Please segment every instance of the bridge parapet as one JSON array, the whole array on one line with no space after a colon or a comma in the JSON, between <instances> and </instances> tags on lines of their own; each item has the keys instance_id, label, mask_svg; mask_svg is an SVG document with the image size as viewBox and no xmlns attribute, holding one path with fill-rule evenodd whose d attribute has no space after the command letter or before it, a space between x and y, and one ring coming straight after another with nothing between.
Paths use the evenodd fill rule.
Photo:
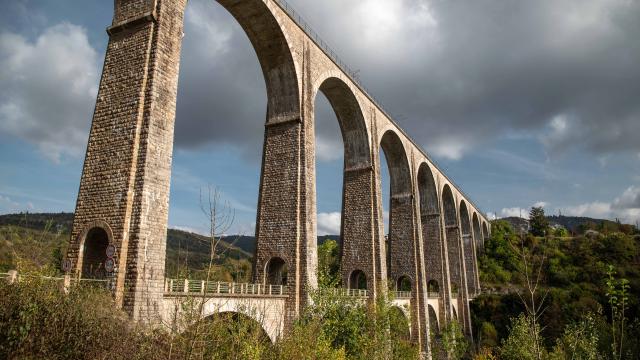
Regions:
<instances>
[{"instance_id":1,"label":"bridge parapet","mask_svg":"<svg viewBox=\"0 0 640 360\"><path fill-rule=\"evenodd\" d=\"M282 296L286 297L289 293L289 287L282 285L267 285L247 283L236 283L213 281L182 279L165 279L165 295L190 295L199 294L229 296Z\"/></svg>"},{"instance_id":2,"label":"bridge parapet","mask_svg":"<svg viewBox=\"0 0 640 360\"><path fill-rule=\"evenodd\" d=\"M394 299L411 299L411 291L395 291L391 293Z\"/></svg>"}]
</instances>

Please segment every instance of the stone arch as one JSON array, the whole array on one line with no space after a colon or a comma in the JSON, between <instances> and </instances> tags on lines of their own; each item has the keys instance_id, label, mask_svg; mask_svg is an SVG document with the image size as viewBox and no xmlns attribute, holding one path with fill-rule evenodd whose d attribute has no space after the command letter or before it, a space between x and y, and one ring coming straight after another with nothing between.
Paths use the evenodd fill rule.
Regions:
<instances>
[{"instance_id":1,"label":"stone arch","mask_svg":"<svg viewBox=\"0 0 640 360\"><path fill-rule=\"evenodd\" d=\"M482 250L483 249L484 241L479 219L477 212L474 212L472 218L473 232L473 236L476 253L476 258Z\"/></svg>"},{"instance_id":2,"label":"stone arch","mask_svg":"<svg viewBox=\"0 0 640 360\"><path fill-rule=\"evenodd\" d=\"M330 71L321 75L314 84L311 104L314 108L311 113L315 119L315 100L320 92L326 97L337 119L342 138L344 159L343 170L340 239L338 243L340 247L342 275L343 283L347 284L349 280L349 274L357 267L366 274L369 280L374 281L373 259L356 255L372 245L372 235L365 232L367 228L366 223L371 221L371 196L366 197L366 192L370 189L372 176L370 141L366 121L360 103L352 87L336 71ZM319 204L316 196L315 205Z\"/></svg>"},{"instance_id":3,"label":"stone arch","mask_svg":"<svg viewBox=\"0 0 640 360\"><path fill-rule=\"evenodd\" d=\"M437 280L431 279L433 280L429 280L427 284L428 293L431 295L432 294L440 294L440 286Z\"/></svg>"},{"instance_id":4,"label":"stone arch","mask_svg":"<svg viewBox=\"0 0 640 360\"><path fill-rule=\"evenodd\" d=\"M389 310L390 322L390 330L393 334L394 337L405 340L411 340L411 328L409 311L406 308L398 306L391 306Z\"/></svg>"},{"instance_id":5,"label":"stone arch","mask_svg":"<svg viewBox=\"0 0 640 360\"><path fill-rule=\"evenodd\" d=\"M461 199L459 208L460 210L460 218L462 238L462 248L464 263L464 268L466 272L466 282L469 294L476 294L477 290L476 277L475 250L473 234L473 230L471 224L471 220L467 205L465 201Z\"/></svg>"},{"instance_id":6,"label":"stone arch","mask_svg":"<svg viewBox=\"0 0 640 360\"><path fill-rule=\"evenodd\" d=\"M349 289L354 289L365 290L368 288L367 277L365 273L361 270L355 269L357 270L352 271L349 276L349 280L347 285Z\"/></svg>"},{"instance_id":7,"label":"stone arch","mask_svg":"<svg viewBox=\"0 0 640 360\"><path fill-rule=\"evenodd\" d=\"M78 274L81 278L90 279L106 279L108 275L104 268L104 264L107 259L106 248L113 243L113 234L109 225L103 221L94 221L86 226L78 237L79 251L77 267Z\"/></svg>"},{"instance_id":8,"label":"stone arch","mask_svg":"<svg viewBox=\"0 0 640 360\"><path fill-rule=\"evenodd\" d=\"M420 209L420 220L423 243L423 247L426 271L427 288L430 293L429 284L435 282L439 290L442 284L442 290L439 297L439 314L441 318L446 318L446 304L449 300L448 297L442 296L442 293L448 294L445 263L446 249L442 235L441 213L437 187L435 177L429 164L425 162L420 165L418 169L417 182L418 186Z\"/></svg>"},{"instance_id":9,"label":"stone arch","mask_svg":"<svg viewBox=\"0 0 640 360\"><path fill-rule=\"evenodd\" d=\"M404 274L410 274L415 272L414 246L413 239L413 216L411 172L407 154L403 143L399 135L392 130L388 130L382 136L379 145L385 155L390 178L388 246L387 260L390 279L397 279Z\"/></svg>"},{"instance_id":10,"label":"stone arch","mask_svg":"<svg viewBox=\"0 0 640 360\"><path fill-rule=\"evenodd\" d=\"M456 282L451 282L451 291L453 295L454 293L454 298L460 296L461 292L460 291L460 287L458 283Z\"/></svg>"},{"instance_id":11,"label":"stone arch","mask_svg":"<svg viewBox=\"0 0 640 360\"><path fill-rule=\"evenodd\" d=\"M451 284L461 284L463 280L462 265L462 248L460 242L458 224L458 218L455 200L450 186L448 184L444 186L442 194L447 246L447 254L448 258Z\"/></svg>"},{"instance_id":12,"label":"stone arch","mask_svg":"<svg viewBox=\"0 0 640 360\"><path fill-rule=\"evenodd\" d=\"M230 0L217 0L236 20L246 33L256 53L262 69L267 92L267 122L275 123L300 117L300 90L295 62L291 48L291 42L288 36L278 18L274 13L278 9L271 9L266 1L258 0L240 1ZM270 6L278 6L274 4Z\"/></svg>"},{"instance_id":13,"label":"stone arch","mask_svg":"<svg viewBox=\"0 0 640 360\"><path fill-rule=\"evenodd\" d=\"M431 334L432 333L438 334L440 332L439 319L435 310L432 305L428 304L429 322Z\"/></svg>"},{"instance_id":14,"label":"stone arch","mask_svg":"<svg viewBox=\"0 0 640 360\"><path fill-rule=\"evenodd\" d=\"M353 89L339 76L333 72L330 72L321 77L314 89L313 99L315 99L318 92L322 92L329 102L338 120L342 137L344 149L344 164L345 172L349 170L360 169L371 165L370 147L368 130L365 118L360 103L357 98Z\"/></svg>"},{"instance_id":15,"label":"stone arch","mask_svg":"<svg viewBox=\"0 0 640 360\"><path fill-rule=\"evenodd\" d=\"M454 226L458 226L457 214L456 203L454 199L453 193L449 184L445 184L442 191L442 197L444 212L445 226L449 227Z\"/></svg>"},{"instance_id":16,"label":"stone arch","mask_svg":"<svg viewBox=\"0 0 640 360\"><path fill-rule=\"evenodd\" d=\"M273 257L266 263L264 272L265 276L264 284L269 285L281 285L286 286L288 283L288 266L286 262L282 258L278 257Z\"/></svg>"},{"instance_id":17,"label":"stone arch","mask_svg":"<svg viewBox=\"0 0 640 360\"><path fill-rule=\"evenodd\" d=\"M489 232L488 227L486 221L483 221L482 226L482 233L483 243L483 245L487 238L488 240Z\"/></svg>"},{"instance_id":18,"label":"stone arch","mask_svg":"<svg viewBox=\"0 0 640 360\"><path fill-rule=\"evenodd\" d=\"M395 283L395 290L398 291L408 292L412 291L413 287L413 282L410 276L406 275L401 275L403 276L398 277Z\"/></svg>"},{"instance_id":19,"label":"stone arch","mask_svg":"<svg viewBox=\"0 0 640 360\"><path fill-rule=\"evenodd\" d=\"M245 312L237 311L225 311L211 314L201 320L210 321L221 320L214 325L218 326L227 327L227 330L232 331L231 326L241 321L246 321L250 322L249 326L254 325L256 329L261 333L259 334L255 334L271 341L266 331L262 325L259 320L255 319L254 316L250 315Z\"/></svg>"},{"instance_id":20,"label":"stone arch","mask_svg":"<svg viewBox=\"0 0 640 360\"><path fill-rule=\"evenodd\" d=\"M272 333L266 328L261 314L248 308L243 306L235 307L224 306L212 308L205 305L201 320L208 321L212 321L218 318L222 320L219 325L224 325L229 324L235 321L242 320L249 321L257 326L261 334L265 336L272 344L276 341L279 334Z\"/></svg>"},{"instance_id":21,"label":"stone arch","mask_svg":"<svg viewBox=\"0 0 640 360\"><path fill-rule=\"evenodd\" d=\"M380 146L384 153L386 159L391 181L391 197L410 196L411 194L411 173L407 154L401 138L395 131L389 130L382 135L380 142Z\"/></svg>"}]
</instances>

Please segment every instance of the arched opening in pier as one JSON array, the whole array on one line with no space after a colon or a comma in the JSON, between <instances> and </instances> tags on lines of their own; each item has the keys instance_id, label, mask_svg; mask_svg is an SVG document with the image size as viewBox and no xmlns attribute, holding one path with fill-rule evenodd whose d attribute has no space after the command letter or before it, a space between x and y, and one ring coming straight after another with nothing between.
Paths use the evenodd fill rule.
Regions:
<instances>
[{"instance_id":1,"label":"arched opening in pier","mask_svg":"<svg viewBox=\"0 0 640 360\"><path fill-rule=\"evenodd\" d=\"M410 292L412 289L412 282L409 276L400 276L396 282L396 291L403 292Z\"/></svg>"},{"instance_id":2,"label":"arched opening in pier","mask_svg":"<svg viewBox=\"0 0 640 360\"><path fill-rule=\"evenodd\" d=\"M364 272L360 270L356 270L352 271L349 277L348 288L351 289L366 290L367 288L367 278Z\"/></svg>"},{"instance_id":3,"label":"arched opening in pier","mask_svg":"<svg viewBox=\"0 0 640 360\"><path fill-rule=\"evenodd\" d=\"M391 284L395 283L402 276L415 272L414 264L413 221L413 212L410 168L407 154L401 139L394 131L389 130L384 133L380 141L380 171L384 173L385 163L389 181L387 196L384 182L385 174L380 175L381 183L380 187L382 195L381 202L383 215L385 211L385 202L389 211L388 229L386 240L387 244L386 249L387 275ZM384 215L381 219L384 225Z\"/></svg>"},{"instance_id":4,"label":"arched opening in pier","mask_svg":"<svg viewBox=\"0 0 640 360\"><path fill-rule=\"evenodd\" d=\"M106 251L109 244L109 237L107 232L102 227L94 227L88 231L84 240L82 263L82 272L81 277L85 279L105 279L108 275L105 267L105 263L108 259Z\"/></svg>"},{"instance_id":5,"label":"arched opening in pier","mask_svg":"<svg viewBox=\"0 0 640 360\"><path fill-rule=\"evenodd\" d=\"M266 266L265 277L266 277L265 282L268 285L281 285L286 286L288 283L288 268L286 262L280 258L277 257L270 259Z\"/></svg>"},{"instance_id":6,"label":"arched opening in pier","mask_svg":"<svg viewBox=\"0 0 640 360\"><path fill-rule=\"evenodd\" d=\"M439 283L435 280L429 280L428 284L427 282L427 287L429 295L430 296L438 296L440 292L440 288Z\"/></svg>"}]
</instances>

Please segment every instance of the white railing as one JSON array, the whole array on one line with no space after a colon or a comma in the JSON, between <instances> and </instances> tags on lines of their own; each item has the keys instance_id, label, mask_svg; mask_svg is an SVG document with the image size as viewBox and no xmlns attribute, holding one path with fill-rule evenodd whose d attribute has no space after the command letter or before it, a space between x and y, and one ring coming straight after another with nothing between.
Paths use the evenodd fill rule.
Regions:
<instances>
[{"instance_id":1,"label":"white railing","mask_svg":"<svg viewBox=\"0 0 640 360\"><path fill-rule=\"evenodd\" d=\"M196 294L219 295L250 295L273 296L283 296L288 295L288 287L283 285L268 285L245 283L235 283L212 281L182 279L165 279L165 294Z\"/></svg>"},{"instance_id":2,"label":"white railing","mask_svg":"<svg viewBox=\"0 0 640 360\"><path fill-rule=\"evenodd\" d=\"M364 289L356 289L338 288L334 288L332 289L328 289L329 292L335 295L343 296L356 297L368 297L368 290Z\"/></svg>"},{"instance_id":3,"label":"white railing","mask_svg":"<svg viewBox=\"0 0 640 360\"><path fill-rule=\"evenodd\" d=\"M410 299L411 297L411 291L395 291L391 293L395 299Z\"/></svg>"},{"instance_id":4,"label":"white railing","mask_svg":"<svg viewBox=\"0 0 640 360\"><path fill-rule=\"evenodd\" d=\"M436 299L440 298L440 296L439 292L435 292L429 291L428 294L428 298L431 299Z\"/></svg>"}]
</instances>

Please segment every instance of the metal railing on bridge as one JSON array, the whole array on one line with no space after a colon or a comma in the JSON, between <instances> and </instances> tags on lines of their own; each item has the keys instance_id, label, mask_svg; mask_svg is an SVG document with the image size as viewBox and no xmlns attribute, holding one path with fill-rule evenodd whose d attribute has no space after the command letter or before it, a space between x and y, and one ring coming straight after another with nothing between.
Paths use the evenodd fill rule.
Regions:
<instances>
[{"instance_id":1,"label":"metal railing on bridge","mask_svg":"<svg viewBox=\"0 0 640 360\"><path fill-rule=\"evenodd\" d=\"M214 281L179 279L165 279L165 294L195 294L218 295L247 295L270 296L284 296L288 295L289 291L288 287L283 285L268 285L245 283L235 283Z\"/></svg>"}]
</instances>

